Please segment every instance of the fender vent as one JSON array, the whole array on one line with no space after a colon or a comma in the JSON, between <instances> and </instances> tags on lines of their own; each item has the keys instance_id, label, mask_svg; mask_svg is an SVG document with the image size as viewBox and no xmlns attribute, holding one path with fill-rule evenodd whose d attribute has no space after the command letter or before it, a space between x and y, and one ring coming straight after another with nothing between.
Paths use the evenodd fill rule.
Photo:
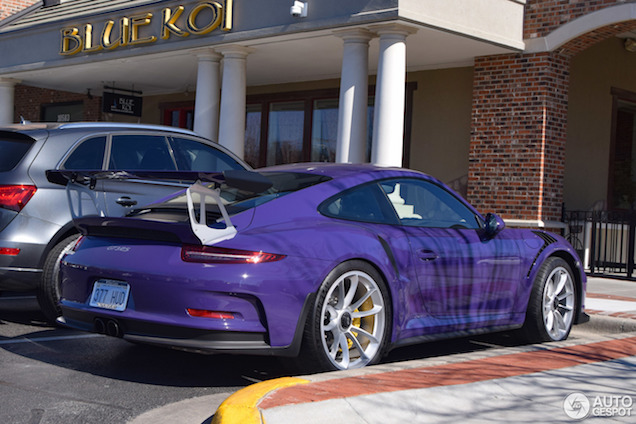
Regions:
<instances>
[{"instance_id":1,"label":"fender vent","mask_svg":"<svg viewBox=\"0 0 636 424\"><path fill-rule=\"evenodd\" d=\"M546 248L548 246L553 243L557 241L554 237L548 234L541 231L531 231L536 235L541 238L544 242L543 246L541 248L537 253L533 260L532 264L527 273L526 278L528 278L532 270L535 266L538 258Z\"/></svg>"}]
</instances>

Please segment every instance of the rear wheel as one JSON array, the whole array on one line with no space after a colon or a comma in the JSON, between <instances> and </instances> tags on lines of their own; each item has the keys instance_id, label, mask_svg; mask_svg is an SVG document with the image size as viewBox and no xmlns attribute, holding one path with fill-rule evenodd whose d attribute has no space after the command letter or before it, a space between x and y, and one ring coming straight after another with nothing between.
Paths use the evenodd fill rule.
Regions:
<instances>
[{"instance_id":1,"label":"rear wheel","mask_svg":"<svg viewBox=\"0 0 636 424\"><path fill-rule=\"evenodd\" d=\"M40 307L46 319L55 324L57 318L61 315L61 309L59 304L61 295L60 276L59 277L61 258L72 249L80 235L74 234L64 239L52 248L48 254L44 264L42 277L37 292L37 299Z\"/></svg>"},{"instance_id":2,"label":"rear wheel","mask_svg":"<svg viewBox=\"0 0 636 424\"><path fill-rule=\"evenodd\" d=\"M522 330L526 339L532 342L539 341L554 341L565 340L568 336L573 325L576 311L577 297L576 286L570 266L561 258L551 257L541 267L535 279L526 315L526 321Z\"/></svg>"},{"instance_id":3,"label":"rear wheel","mask_svg":"<svg viewBox=\"0 0 636 424\"><path fill-rule=\"evenodd\" d=\"M380 274L368 263L361 261L349 261L341 264L332 271L322 283L307 321L301 356L302 361L316 362L321 369L338 370L358 368L378 362L382 356L390 336L391 320L391 306L386 286Z\"/></svg>"}]
</instances>

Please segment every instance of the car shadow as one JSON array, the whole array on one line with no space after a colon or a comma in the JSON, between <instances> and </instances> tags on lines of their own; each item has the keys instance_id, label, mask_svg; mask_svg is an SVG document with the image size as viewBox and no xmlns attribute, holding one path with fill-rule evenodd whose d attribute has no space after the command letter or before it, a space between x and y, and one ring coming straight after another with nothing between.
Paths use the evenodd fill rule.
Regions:
<instances>
[{"instance_id":1,"label":"car shadow","mask_svg":"<svg viewBox=\"0 0 636 424\"><path fill-rule=\"evenodd\" d=\"M302 358L293 358L228 354L206 354L131 343L119 338L82 332L48 324L39 311L14 311L0 310L0 349L33 360L98 376L125 381L146 384L177 387L242 387L258 382L286 376L310 375L312 366L304 367ZM493 335L429 342L393 349L381 363L390 363L472 352L503 346L514 346L521 343L501 332Z\"/></svg>"},{"instance_id":2,"label":"car shadow","mask_svg":"<svg viewBox=\"0 0 636 424\"><path fill-rule=\"evenodd\" d=\"M280 358L259 356L219 354L212 355L130 343L122 339L78 331L49 324L39 311L14 311L0 310L0 350L32 360L81 372L118 380L155 385L181 387L242 387L256 382L289 375L293 370Z\"/></svg>"}]
</instances>

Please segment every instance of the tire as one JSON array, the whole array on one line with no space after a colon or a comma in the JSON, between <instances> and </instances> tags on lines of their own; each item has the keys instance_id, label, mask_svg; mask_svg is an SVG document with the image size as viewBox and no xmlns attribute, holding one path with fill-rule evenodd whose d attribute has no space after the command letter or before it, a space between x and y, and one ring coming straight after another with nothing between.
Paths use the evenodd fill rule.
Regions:
<instances>
[{"instance_id":1,"label":"tire","mask_svg":"<svg viewBox=\"0 0 636 424\"><path fill-rule=\"evenodd\" d=\"M61 309L59 305L61 292L59 273L61 260L64 255L72 249L80 235L74 234L64 239L52 248L48 254L44 263L42 277L36 294L40 308L46 319L52 323L56 323L56 319L61 315Z\"/></svg>"},{"instance_id":2,"label":"tire","mask_svg":"<svg viewBox=\"0 0 636 424\"><path fill-rule=\"evenodd\" d=\"M570 266L562 258L550 257L541 266L534 282L526 314L526 320L522 329L522 334L525 340L531 342L558 341L567 339L573 325L577 308L577 289Z\"/></svg>"},{"instance_id":3,"label":"tire","mask_svg":"<svg viewBox=\"0 0 636 424\"><path fill-rule=\"evenodd\" d=\"M301 353L298 360L305 364L305 369L311 368L315 365L321 370L339 370L359 368L376 363L381 359L389 339L392 319L390 298L383 277L369 264L362 261L349 261L341 264L332 270L321 285L307 319Z\"/></svg>"}]
</instances>

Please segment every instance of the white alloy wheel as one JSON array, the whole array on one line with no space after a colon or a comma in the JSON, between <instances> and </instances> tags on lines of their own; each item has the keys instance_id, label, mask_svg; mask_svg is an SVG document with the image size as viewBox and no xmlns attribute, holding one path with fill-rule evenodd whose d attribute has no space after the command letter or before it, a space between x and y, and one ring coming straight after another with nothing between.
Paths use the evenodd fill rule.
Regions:
<instances>
[{"instance_id":1,"label":"white alloy wheel","mask_svg":"<svg viewBox=\"0 0 636 424\"><path fill-rule=\"evenodd\" d=\"M339 276L328 289L321 310L320 335L324 352L334 368L339 369L346 369L359 368L374 362L379 358L387 329L387 309L382 291L375 279L365 272L358 270L351 270Z\"/></svg>"},{"instance_id":2,"label":"white alloy wheel","mask_svg":"<svg viewBox=\"0 0 636 424\"><path fill-rule=\"evenodd\" d=\"M575 306L575 290L570 271L562 266L557 266L552 270L547 279L543 291L543 321L546 332L552 340L562 340L566 338L570 331L574 320Z\"/></svg>"}]
</instances>

